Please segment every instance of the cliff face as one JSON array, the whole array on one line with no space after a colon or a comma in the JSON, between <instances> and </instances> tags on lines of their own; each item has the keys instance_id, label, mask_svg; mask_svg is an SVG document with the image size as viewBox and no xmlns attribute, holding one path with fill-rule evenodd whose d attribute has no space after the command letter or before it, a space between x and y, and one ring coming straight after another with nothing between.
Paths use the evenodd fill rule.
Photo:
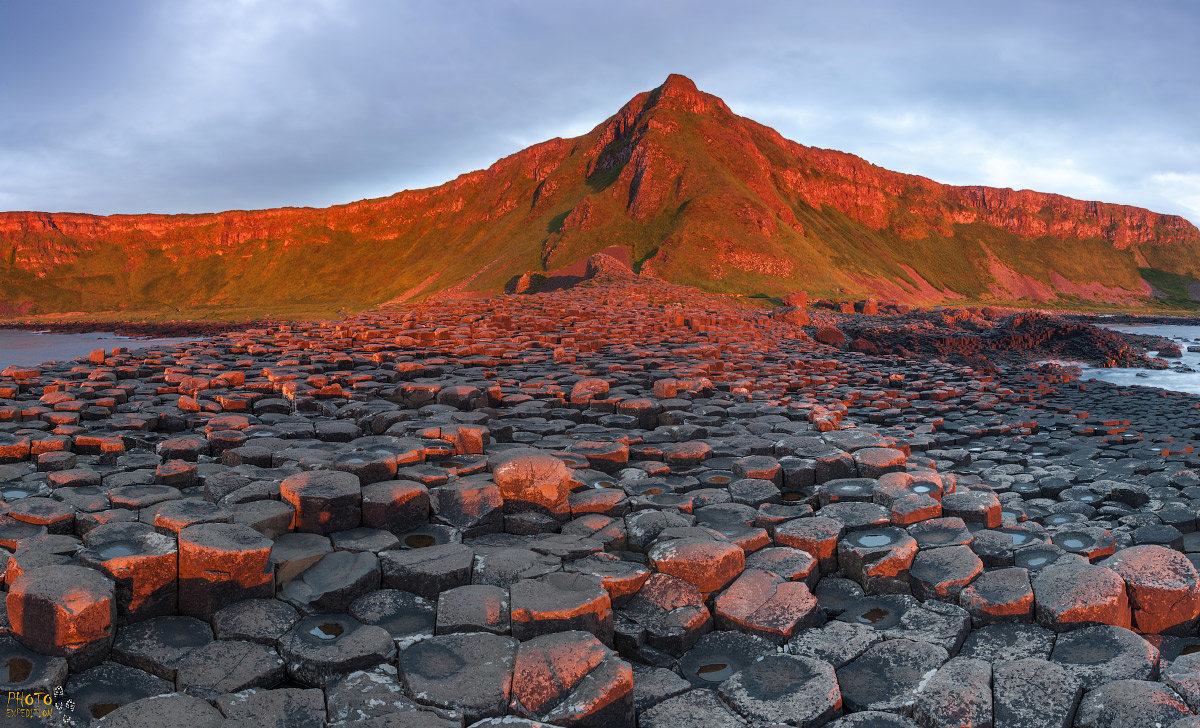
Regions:
<instances>
[{"instance_id":1,"label":"cliff face","mask_svg":"<svg viewBox=\"0 0 1200 728\"><path fill-rule=\"evenodd\" d=\"M1024 297L1138 301L1152 291L1141 275L1149 269L1190 279L1200 276L1200 231L1183 219L1128 206L1075 200L1058 195L981 187L954 187L880 168L852 155L800 145L751 120L734 115L720 99L700 91L685 77L672 76L658 89L638 95L584 137L549 140L435 188L326 208L289 208L194 215L92 215L34 212L0 213L0 311L205 310L221 311L353 307L441 291L462 295L500 290L511 277L532 270L552 271L612 245L624 245L643 272L716 291L773 294L802 287L820 295L863 294L925 302L952 299L1009 300Z\"/></svg>"}]
</instances>

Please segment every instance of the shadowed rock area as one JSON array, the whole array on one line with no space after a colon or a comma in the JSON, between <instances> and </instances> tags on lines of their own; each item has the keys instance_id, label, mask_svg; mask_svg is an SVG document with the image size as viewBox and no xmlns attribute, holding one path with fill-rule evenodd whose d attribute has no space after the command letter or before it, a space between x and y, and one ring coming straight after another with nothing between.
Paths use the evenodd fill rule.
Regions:
<instances>
[{"instance_id":1,"label":"shadowed rock area","mask_svg":"<svg viewBox=\"0 0 1200 728\"><path fill-rule=\"evenodd\" d=\"M0 529L5 619L0 624L0 690L62 693L51 725L373 726L599 728L934 726L994 727L1191 725L1200 702L1199 455L1200 398L1075 380L1053 369L997 369L866 353L810 339L806 300L793 298L785 317L634 273L616 257L595 257L574 287L550 292L385 307L347 319L248 329L162 349L107 350L86 359L0 371Z\"/></svg>"}]
</instances>

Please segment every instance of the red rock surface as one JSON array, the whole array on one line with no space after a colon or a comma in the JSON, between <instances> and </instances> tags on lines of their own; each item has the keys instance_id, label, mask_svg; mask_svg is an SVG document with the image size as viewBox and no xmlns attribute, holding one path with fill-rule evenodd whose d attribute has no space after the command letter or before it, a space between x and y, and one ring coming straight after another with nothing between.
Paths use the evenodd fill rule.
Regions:
<instances>
[{"instance_id":1,"label":"red rock surface","mask_svg":"<svg viewBox=\"0 0 1200 728\"><path fill-rule=\"evenodd\" d=\"M241 305L255 309L304 299L329 305L365 306L387 300L405 300L439 291L458 296L503 289L530 292L595 270L576 270L590 254L604 249L666 280L751 293L787 294L800 287L926 301L978 296L1050 298L1061 292L1108 300L1145 301L1150 292L1137 265L1200 276L1200 231L1178 216L1030 191L952 186L880 168L847 153L802 146L753 121L736 115L717 97L699 91L688 78L672 74L661 87L638 95L583 137L543 142L437 187L325 208L287 208L188 215L96 215L38 212L0 212L0 313ZM1028 271L1021 258L1030 250L1052 250L1061 242L1092 257L1091 264L1056 266L1051 259ZM971 270L952 274L943 261L963 258Z\"/></svg>"}]
</instances>

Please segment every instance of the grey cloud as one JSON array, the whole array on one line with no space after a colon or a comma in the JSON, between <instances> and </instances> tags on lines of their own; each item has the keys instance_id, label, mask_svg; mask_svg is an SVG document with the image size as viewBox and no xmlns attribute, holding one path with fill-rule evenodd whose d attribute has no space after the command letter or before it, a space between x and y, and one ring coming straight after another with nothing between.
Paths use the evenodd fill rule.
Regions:
<instances>
[{"instance_id":1,"label":"grey cloud","mask_svg":"<svg viewBox=\"0 0 1200 728\"><path fill-rule=\"evenodd\" d=\"M11 3L0 6L0 208L125 212L183 212L285 205L327 205L445 181L544 138L582 133L672 72L684 73L743 113L804 144L848 150L880 165L945 181L1024 187L1150 207L1200 220L1200 146L1197 136L1200 9L1190 2L1012 2L999 5L854 0L838 3L635 2L369 2L244 0L177 4L141 2L77 3Z\"/></svg>"}]
</instances>

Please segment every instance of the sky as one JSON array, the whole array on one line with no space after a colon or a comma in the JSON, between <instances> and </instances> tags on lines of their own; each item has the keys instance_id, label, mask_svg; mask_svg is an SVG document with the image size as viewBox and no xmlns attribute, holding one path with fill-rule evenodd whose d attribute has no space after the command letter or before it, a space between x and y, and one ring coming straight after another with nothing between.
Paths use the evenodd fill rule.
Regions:
<instances>
[{"instance_id":1,"label":"sky","mask_svg":"<svg viewBox=\"0 0 1200 728\"><path fill-rule=\"evenodd\" d=\"M545 139L583 134L615 112L632 96L660 85L669 73L682 73L733 108L803 144L848 151L884 167L951 183L1032 189L1143 207L1200 220L1200 4L1191 0L1046 0L973 3L920 0L759 0L753 3L607 0L603 2L482 0L247 0L168 2L42 0L0 3L0 210L76 211L93 213L194 212L296 205L323 206L439 184Z\"/></svg>"}]
</instances>

